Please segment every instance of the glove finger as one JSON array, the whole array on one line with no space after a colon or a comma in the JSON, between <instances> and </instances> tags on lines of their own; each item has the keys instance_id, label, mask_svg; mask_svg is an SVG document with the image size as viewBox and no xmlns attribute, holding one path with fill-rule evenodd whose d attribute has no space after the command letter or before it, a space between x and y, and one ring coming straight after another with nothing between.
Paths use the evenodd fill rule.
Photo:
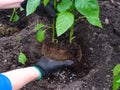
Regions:
<instances>
[{"instance_id":1,"label":"glove finger","mask_svg":"<svg viewBox=\"0 0 120 90\"><path fill-rule=\"evenodd\" d=\"M43 17L47 16L47 17L51 16L47 14L44 10L37 8L38 9L34 12L38 15Z\"/></svg>"},{"instance_id":2,"label":"glove finger","mask_svg":"<svg viewBox=\"0 0 120 90\"><path fill-rule=\"evenodd\" d=\"M54 7L54 0L50 0L49 5L53 7ZM58 2L61 2L56 0L56 4L58 4Z\"/></svg>"},{"instance_id":3,"label":"glove finger","mask_svg":"<svg viewBox=\"0 0 120 90\"><path fill-rule=\"evenodd\" d=\"M49 5L53 7L54 7L54 0L50 0Z\"/></svg>"},{"instance_id":4,"label":"glove finger","mask_svg":"<svg viewBox=\"0 0 120 90\"><path fill-rule=\"evenodd\" d=\"M71 60L67 60L63 62L61 62L61 63L63 67L69 66L75 63Z\"/></svg>"},{"instance_id":5,"label":"glove finger","mask_svg":"<svg viewBox=\"0 0 120 90\"><path fill-rule=\"evenodd\" d=\"M53 8L49 5L48 4L45 8L46 12L53 17L56 17L56 14Z\"/></svg>"}]
</instances>

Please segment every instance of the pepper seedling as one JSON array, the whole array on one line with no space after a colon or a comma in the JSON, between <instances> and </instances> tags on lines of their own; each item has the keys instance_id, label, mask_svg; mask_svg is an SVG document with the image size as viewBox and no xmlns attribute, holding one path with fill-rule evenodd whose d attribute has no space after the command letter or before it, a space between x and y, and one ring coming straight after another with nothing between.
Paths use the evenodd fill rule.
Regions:
<instances>
[{"instance_id":1,"label":"pepper seedling","mask_svg":"<svg viewBox=\"0 0 120 90\"><path fill-rule=\"evenodd\" d=\"M24 65L25 65L25 64L27 60L27 58L23 52L21 51L18 57L18 62Z\"/></svg>"},{"instance_id":2,"label":"pepper seedling","mask_svg":"<svg viewBox=\"0 0 120 90\"><path fill-rule=\"evenodd\" d=\"M120 64L118 64L114 67L113 74L113 85L112 90L118 90L120 87Z\"/></svg>"},{"instance_id":3,"label":"pepper seedling","mask_svg":"<svg viewBox=\"0 0 120 90\"><path fill-rule=\"evenodd\" d=\"M58 37L62 35L67 31L70 30L70 33L69 42L72 43L72 41L75 37L74 35L73 37L74 31L74 27L75 21L77 21L81 18L83 17L86 18L87 21L91 24L95 26L97 26L101 28L102 28L102 26L99 16L100 11L99 10L99 5L97 0L59 0L61 1L54 0L54 8L57 14L57 17L55 18L53 18L52 31L52 42L54 42L55 38L55 31ZM39 4L41 0L28 0L27 5L26 12L28 13L26 14L27 16L31 14L35 11ZM80 18L75 19L75 12L79 12L82 16L78 17ZM43 0L44 7L45 6L46 6L50 0ZM39 35L41 35L40 33Z\"/></svg>"},{"instance_id":4,"label":"pepper seedling","mask_svg":"<svg viewBox=\"0 0 120 90\"><path fill-rule=\"evenodd\" d=\"M10 17L9 21L11 21L15 22L19 20L19 15L17 13L16 8L14 8L11 16Z\"/></svg>"}]
</instances>

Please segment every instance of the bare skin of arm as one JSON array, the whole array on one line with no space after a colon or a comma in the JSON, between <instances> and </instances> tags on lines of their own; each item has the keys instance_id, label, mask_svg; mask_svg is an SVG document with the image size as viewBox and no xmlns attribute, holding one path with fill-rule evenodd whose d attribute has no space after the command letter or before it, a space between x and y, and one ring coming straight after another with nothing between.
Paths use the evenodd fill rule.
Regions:
<instances>
[{"instance_id":1,"label":"bare skin of arm","mask_svg":"<svg viewBox=\"0 0 120 90\"><path fill-rule=\"evenodd\" d=\"M18 69L10 71L3 73L2 74L8 77L11 82L12 86L12 90L20 90L20 88L21 88L28 83L34 80L40 76L40 74L38 70L36 68L32 67L28 67L26 68Z\"/></svg>"},{"instance_id":2,"label":"bare skin of arm","mask_svg":"<svg viewBox=\"0 0 120 90\"><path fill-rule=\"evenodd\" d=\"M36 80L40 79L48 74L55 72L60 69L64 68L73 64L74 62L70 60L60 61L55 60L48 58L47 58L43 56L42 56L35 65L30 67L18 69L2 73L4 75L10 80L12 88L12 90L18 90L28 83L36 79L38 79Z\"/></svg>"},{"instance_id":3,"label":"bare skin of arm","mask_svg":"<svg viewBox=\"0 0 120 90\"><path fill-rule=\"evenodd\" d=\"M0 0L0 9L6 9L15 8L19 8L21 3L25 0Z\"/></svg>"}]
</instances>

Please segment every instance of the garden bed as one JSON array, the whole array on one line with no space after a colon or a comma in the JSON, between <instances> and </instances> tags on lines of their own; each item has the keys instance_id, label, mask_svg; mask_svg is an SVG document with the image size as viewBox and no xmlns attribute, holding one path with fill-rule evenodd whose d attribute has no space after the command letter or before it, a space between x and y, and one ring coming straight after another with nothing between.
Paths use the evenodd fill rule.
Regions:
<instances>
[{"instance_id":1,"label":"garden bed","mask_svg":"<svg viewBox=\"0 0 120 90\"><path fill-rule=\"evenodd\" d=\"M101 11L100 16L102 21L103 27L103 29L98 28L90 25L89 24L85 19L82 19L75 24L75 33L76 37L75 42L76 40L77 44L81 46L82 52L82 57L81 61L76 63L72 66L46 77L40 81L36 81L32 82L24 87L22 90L75 90L111 90L112 86L112 79L113 81L112 72L113 68L116 64L120 63L120 38L119 33L114 32L116 31L120 32L120 1L118 0L114 1L114 3L110 1L106 0L106 1L99 0ZM8 22L8 20L7 16L10 14L11 10L5 11L0 11L0 23L4 23L3 24L8 26L12 29L14 27L18 29L11 32L11 30L6 30L6 33L0 35L0 72L2 72L14 69L33 65L41 56L41 44L36 41L35 37L36 31L34 28L36 26L37 22L42 22L46 24L50 24L50 22L45 17L43 18L38 16L34 14L28 17L22 16L23 18L20 19L17 24ZM17 60L20 50L22 50L26 55L28 59L27 64L23 67ZM77 58L73 58L74 61Z\"/></svg>"}]
</instances>

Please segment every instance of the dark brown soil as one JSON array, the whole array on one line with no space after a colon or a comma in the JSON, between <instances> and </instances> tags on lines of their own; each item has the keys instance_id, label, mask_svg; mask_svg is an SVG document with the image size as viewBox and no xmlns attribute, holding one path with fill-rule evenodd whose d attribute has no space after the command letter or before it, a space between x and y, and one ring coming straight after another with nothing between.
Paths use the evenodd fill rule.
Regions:
<instances>
[{"instance_id":1,"label":"dark brown soil","mask_svg":"<svg viewBox=\"0 0 120 90\"><path fill-rule=\"evenodd\" d=\"M63 40L64 42L60 41L61 40L57 40L60 42L56 43L54 43L50 40L52 39L46 38L42 44L41 51L42 55L45 55L43 56L48 57L55 60L62 60L62 61L66 60L70 60L77 59L74 61L79 62L80 62L80 61L82 57L82 53L81 48L79 44L77 42L73 41L71 45L69 42L67 44L65 43L64 43L66 40L68 41L68 39L64 40L65 39L60 39Z\"/></svg>"},{"instance_id":2,"label":"dark brown soil","mask_svg":"<svg viewBox=\"0 0 120 90\"><path fill-rule=\"evenodd\" d=\"M101 10L101 14L100 16L103 24L103 28L102 29L89 25L89 24L85 19L81 19L80 21L75 24L75 32L77 44L81 46L83 56L80 62L81 63L76 63L72 66L63 70L58 71L58 72L46 77L40 81L36 81L32 82L24 87L22 90L111 90L112 88L112 79L113 81L112 72L113 68L116 64L120 63L120 34L119 36L120 28L120 1L118 0L105 0L99 0ZM3 24L6 24L12 27L16 27L21 31L17 32L16 32L11 35L4 35L0 37L0 68L0 72L2 72L18 68L25 67L23 66L17 62L17 58L20 51L21 49L27 56L28 60L26 66L30 66L34 64L41 56L41 44L36 41L35 36L36 32L34 28L37 22L42 22L47 24L51 23L45 18L40 17L36 15L34 15L34 14L26 18L26 17L22 16L23 18L17 22L17 24L9 22L8 23L8 19L1 15L9 15L8 11L0 11L0 15L1 17L0 19ZM114 3L112 2L110 1L114 1Z\"/></svg>"}]
</instances>

